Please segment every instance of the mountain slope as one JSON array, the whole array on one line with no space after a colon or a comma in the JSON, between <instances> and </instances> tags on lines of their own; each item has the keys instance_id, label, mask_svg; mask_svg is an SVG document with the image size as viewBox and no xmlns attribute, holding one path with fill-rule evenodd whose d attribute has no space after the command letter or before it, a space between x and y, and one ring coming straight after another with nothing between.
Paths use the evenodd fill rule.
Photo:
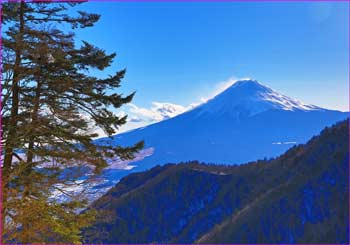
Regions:
<instances>
[{"instance_id":1,"label":"mountain slope","mask_svg":"<svg viewBox=\"0 0 350 245\"><path fill-rule=\"evenodd\" d=\"M175 165L169 164L162 167L156 167L148 171L129 175L91 206L100 212L96 223L84 231L85 242L94 243L190 243L194 242L209 243L347 243L349 234L348 212L349 170L349 121L345 121L322 131L321 135L310 140L307 144L294 147L276 159L269 161L260 161L236 166L204 165L195 162Z\"/></svg>"},{"instance_id":2,"label":"mountain slope","mask_svg":"<svg viewBox=\"0 0 350 245\"><path fill-rule=\"evenodd\" d=\"M261 243L349 243L349 237L349 165L349 131L348 121L323 132L318 142L311 142L305 147L305 151L312 151L301 159L306 166L301 166L297 173L283 183L269 190L257 198L243 209L233 214L222 223L196 241L200 243L253 243L257 241Z\"/></svg>"},{"instance_id":3,"label":"mountain slope","mask_svg":"<svg viewBox=\"0 0 350 245\"><path fill-rule=\"evenodd\" d=\"M236 83L223 92L207 102L189 111L170 119L142 128L116 135L112 139L106 138L96 140L97 144L115 144L130 145L143 139L147 149L152 149L152 154L132 165L138 166L132 171L139 171L150 168L158 164L195 160L207 162L238 164L258 159L274 157L284 152L293 145L306 142L310 137L319 133L324 127L347 117L347 113L323 109L312 105L307 105L283 95L253 80L243 80Z\"/></svg>"},{"instance_id":4,"label":"mountain slope","mask_svg":"<svg viewBox=\"0 0 350 245\"><path fill-rule=\"evenodd\" d=\"M239 117L250 116L269 110L305 111L310 111L323 110L322 108L312 105L308 105L284 95L281 94L262 84L255 80L242 80L235 83L223 92L212 99L205 104L199 107L199 114L204 113L218 115L226 114L228 116L239 118Z\"/></svg>"}]
</instances>

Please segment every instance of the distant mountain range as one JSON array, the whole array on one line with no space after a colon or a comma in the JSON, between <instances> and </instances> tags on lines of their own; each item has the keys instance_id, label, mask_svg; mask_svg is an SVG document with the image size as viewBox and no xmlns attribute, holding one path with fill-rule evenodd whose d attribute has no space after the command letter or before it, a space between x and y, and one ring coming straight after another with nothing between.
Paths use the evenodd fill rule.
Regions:
<instances>
[{"instance_id":1,"label":"distant mountain range","mask_svg":"<svg viewBox=\"0 0 350 245\"><path fill-rule=\"evenodd\" d=\"M322 131L320 135L311 139L307 144L294 146L284 154L274 160L262 160L240 165L208 165L195 162L158 166L144 172L131 174L123 179L104 196L91 205L98 211L97 220L92 226L82 232L86 243L310 243L349 244L349 121L346 120ZM280 108L275 111L260 111L277 104L268 101L263 106L237 114L237 110L230 114L236 126L243 120L253 123L249 118L269 120L274 126L292 129L292 125L296 123L295 133L267 127L266 131L252 131L259 136L244 153L251 151L254 156L261 152L257 149L265 142L265 149L271 149L266 146L272 132L275 137L283 133L277 141L298 141L304 138L296 133L309 134L318 127L305 126L301 131L296 126L301 126L302 121L319 125L315 118L324 119L323 123L327 123L326 115L334 115L338 113L300 104L297 108L290 104L280 103ZM202 120L217 111L215 99L206 105L177 118L163 123L172 125L179 120L188 120L189 115L196 115ZM235 147L241 147L239 138L235 137L227 154L221 158L219 154L213 158L223 159L236 153L240 160L244 158ZM223 98L232 92L247 88L266 88L256 83L250 82L237 84L225 93ZM282 120L276 115L286 117L295 121ZM243 124L248 128L254 125ZM260 124L254 124L261 129ZM274 120L283 124L278 125ZM268 153L277 153L272 150Z\"/></svg>"},{"instance_id":2,"label":"distant mountain range","mask_svg":"<svg viewBox=\"0 0 350 245\"><path fill-rule=\"evenodd\" d=\"M191 110L172 118L141 128L107 138L103 138L95 140L96 144L131 145L141 140L145 140L145 149L139 153L133 162L126 162L115 159L110 162L110 169L105 172L105 179L109 181L109 186L114 185L116 180L132 172L136 172L148 169L158 164L174 163L195 160L211 163L238 164L250 161L278 156L295 144L305 143L308 139L317 134L325 127L348 117L349 113L325 109L312 105L306 104L281 94L254 80L242 80L235 83L230 87L207 102Z\"/></svg>"}]
</instances>

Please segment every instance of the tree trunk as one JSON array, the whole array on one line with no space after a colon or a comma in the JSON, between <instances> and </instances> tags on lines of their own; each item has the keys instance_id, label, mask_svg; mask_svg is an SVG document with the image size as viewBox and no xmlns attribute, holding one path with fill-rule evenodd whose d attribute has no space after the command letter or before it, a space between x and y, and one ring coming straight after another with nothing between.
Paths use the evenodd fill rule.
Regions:
<instances>
[{"instance_id":1,"label":"tree trunk","mask_svg":"<svg viewBox=\"0 0 350 245\"><path fill-rule=\"evenodd\" d=\"M33 167L33 163L34 153L33 154L35 139L35 130L34 130L37 125L38 114L40 106L40 100L42 83L39 79L35 92L35 94L33 108L31 119L30 128L30 132L31 132L29 137L27 155L27 166L28 174ZM40 77L43 74L39 74Z\"/></svg>"},{"instance_id":2,"label":"tree trunk","mask_svg":"<svg viewBox=\"0 0 350 245\"><path fill-rule=\"evenodd\" d=\"M20 80L20 76L19 72L21 61L22 41L24 33L24 12L25 2L22 0L20 5L19 28L18 38L16 40L15 62L13 68L12 91L12 100L11 111L10 116L9 129L6 141L4 146L5 150L5 153L2 171L2 197L1 199L3 204L2 206L1 215L2 229L1 233L3 233L5 223L6 213L6 205L8 194L7 190L8 190L9 177L11 169L14 148L16 147L16 136L17 130L19 102L19 88L18 83ZM2 243L3 239L3 234L1 234L0 242Z\"/></svg>"},{"instance_id":3,"label":"tree trunk","mask_svg":"<svg viewBox=\"0 0 350 245\"><path fill-rule=\"evenodd\" d=\"M32 185L33 181L31 174L35 165L33 161L34 157L33 149L34 151L35 136L36 134L35 129L37 125L37 122L40 105L40 101L42 86L42 72L41 67L38 74L38 79L37 86L35 90L35 95L33 103L33 110L31 116L31 122L29 126L29 132L30 132L29 136L27 153L26 166L23 175L23 187L24 189L22 198L23 202L30 202L31 196L32 189L36 187ZM23 219L22 228L24 232L31 233L29 232L32 228L31 219ZM24 236L21 242L24 243L32 243L31 238L27 236Z\"/></svg>"},{"instance_id":4,"label":"tree trunk","mask_svg":"<svg viewBox=\"0 0 350 245\"><path fill-rule=\"evenodd\" d=\"M3 173L4 181L9 175L10 171L12 162L14 146L15 148L16 144L15 143L16 139L18 110L19 106L19 88L18 83L20 79L19 69L21 62L21 51L22 47L21 47L24 31L24 8L25 2L22 0L20 7L20 17L19 30L18 37L16 45L15 58L15 63L13 69L12 94L12 101L10 118L9 129L7 137L5 144L5 154L3 166Z\"/></svg>"}]
</instances>

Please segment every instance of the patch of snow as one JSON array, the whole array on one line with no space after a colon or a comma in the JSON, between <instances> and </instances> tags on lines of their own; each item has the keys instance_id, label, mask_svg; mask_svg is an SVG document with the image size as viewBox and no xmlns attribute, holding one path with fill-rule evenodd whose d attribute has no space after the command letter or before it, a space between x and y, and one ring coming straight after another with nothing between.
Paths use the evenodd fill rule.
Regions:
<instances>
[{"instance_id":1,"label":"patch of snow","mask_svg":"<svg viewBox=\"0 0 350 245\"><path fill-rule=\"evenodd\" d=\"M293 144L297 144L297 142L292 141L288 141L286 142L273 142L272 144L276 145L280 145Z\"/></svg>"},{"instance_id":2,"label":"patch of snow","mask_svg":"<svg viewBox=\"0 0 350 245\"><path fill-rule=\"evenodd\" d=\"M238 118L244 115L249 117L268 110L275 109L293 111L300 110L305 111L318 110L322 110L322 108L313 105L307 104L279 93L264 85L255 80L242 80L235 83L223 92L207 102L198 107L199 111L198 115L208 114L215 114L219 115L228 114Z\"/></svg>"},{"instance_id":3,"label":"patch of snow","mask_svg":"<svg viewBox=\"0 0 350 245\"><path fill-rule=\"evenodd\" d=\"M111 159L108 161L108 165L110 165L105 169L115 169L130 170L138 166L136 165L129 165L129 163L140 161L147 157L151 156L154 152L154 148L151 147L151 148L144 149L139 152L135 154L135 158L131 160L123 160L118 157Z\"/></svg>"}]
</instances>

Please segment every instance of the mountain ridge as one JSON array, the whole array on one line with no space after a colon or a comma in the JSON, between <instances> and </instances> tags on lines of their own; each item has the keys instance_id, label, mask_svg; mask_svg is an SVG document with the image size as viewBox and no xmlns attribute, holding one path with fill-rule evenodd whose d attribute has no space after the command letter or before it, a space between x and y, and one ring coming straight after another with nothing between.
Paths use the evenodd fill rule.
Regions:
<instances>
[{"instance_id":1,"label":"mountain ridge","mask_svg":"<svg viewBox=\"0 0 350 245\"><path fill-rule=\"evenodd\" d=\"M281 94L254 80L245 80L234 84L230 87L207 102L177 116L148 126L112 136L95 140L95 144L130 146L141 140L145 140L145 148L137 154L134 160L126 161L117 158L109 160L109 167L103 171L98 183L92 189L93 196L96 198L115 185L122 177L132 173L144 171L158 165L196 160L202 162L237 165L258 159L276 157L284 152L294 145L304 143L313 136L318 134L323 128L348 117L348 113L324 109L316 106L304 104ZM241 99L260 104L254 108L247 103L240 106ZM272 102L273 96L281 98L281 103ZM215 108L224 108L222 114ZM284 104L296 106L284 108Z\"/></svg>"},{"instance_id":2,"label":"mountain ridge","mask_svg":"<svg viewBox=\"0 0 350 245\"><path fill-rule=\"evenodd\" d=\"M101 243L192 243L196 241L204 243L348 243L348 201L349 181L347 177L349 169L349 121L346 120L322 131L320 135L309 140L307 144L295 146L279 157L268 161L262 160L235 166L225 165L207 165L194 162L179 164L170 164L155 167L145 172L132 174L124 178L104 196L91 206L101 212L102 220L98 220L93 226L84 231L86 242ZM222 225L221 230L215 227ZM110 220L106 221L107 215Z\"/></svg>"},{"instance_id":3,"label":"mountain ridge","mask_svg":"<svg viewBox=\"0 0 350 245\"><path fill-rule=\"evenodd\" d=\"M305 104L300 101L291 98L280 93L261 83L256 80L248 79L243 80L238 80L224 91L198 107L209 107L215 110L213 113L228 105L231 107L226 108L226 111L232 111L239 110L239 107L243 107L247 111L251 110L249 116L268 110L274 109L289 110L302 110L306 111L313 110L327 110L310 104Z\"/></svg>"},{"instance_id":4,"label":"mountain ridge","mask_svg":"<svg viewBox=\"0 0 350 245\"><path fill-rule=\"evenodd\" d=\"M340 120L347 118L348 113L321 108L313 105L308 105L283 95L260 83L255 80L243 80L237 82L224 91L205 103L172 118L134 130L115 135L111 138L102 138L94 141L99 144L113 144L130 145L144 139L146 149L153 148L152 154L137 163L138 167L146 166L151 168L150 164L196 160L207 162L225 163L229 162L237 164L265 157L275 157L288 149L288 145L273 143L280 142L286 142L305 143L307 139L319 133L322 128ZM238 153L246 147L251 148L258 144L261 150L255 149L255 153L243 155ZM227 153L226 148L236 147L237 152Z\"/></svg>"}]
</instances>

